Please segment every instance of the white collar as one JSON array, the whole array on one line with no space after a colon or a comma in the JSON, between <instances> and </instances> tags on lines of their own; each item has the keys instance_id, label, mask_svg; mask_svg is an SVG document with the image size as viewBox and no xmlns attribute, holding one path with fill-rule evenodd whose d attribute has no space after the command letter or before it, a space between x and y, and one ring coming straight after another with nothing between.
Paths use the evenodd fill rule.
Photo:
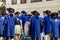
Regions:
<instances>
[{"instance_id":1,"label":"white collar","mask_svg":"<svg viewBox=\"0 0 60 40\"><path fill-rule=\"evenodd\" d=\"M57 20L59 19L55 19L55 22L59 21Z\"/></svg>"}]
</instances>

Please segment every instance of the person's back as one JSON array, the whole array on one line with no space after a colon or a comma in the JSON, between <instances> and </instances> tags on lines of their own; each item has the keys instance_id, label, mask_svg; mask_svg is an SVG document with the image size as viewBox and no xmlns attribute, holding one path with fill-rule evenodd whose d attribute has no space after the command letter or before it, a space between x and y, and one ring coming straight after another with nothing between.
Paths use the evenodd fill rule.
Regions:
<instances>
[{"instance_id":1,"label":"person's back","mask_svg":"<svg viewBox=\"0 0 60 40\"><path fill-rule=\"evenodd\" d=\"M48 21L52 18L50 16L46 16L45 15L44 20L45 32L44 30L45 34L49 34L50 32L50 22Z\"/></svg>"},{"instance_id":2,"label":"person's back","mask_svg":"<svg viewBox=\"0 0 60 40\"><path fill-rule=\"evenodd\" d=\"M5 23L6 25L5 25L8 28L8 30L10 30L10 33L14 29L15 24L17 24L17 21L15 16L10 16L10 15L7 15L5 16ZM9 34L9 36L13 36ZM7 33L9 33L7 32ZM10 29L11 29L11 30ZM6 30L7 31L7 30Z\"/></svg>"},{"instance_id":3,"label":"person's back","mask_svg":"<svg viewBox=\"0 0 60 40\"><path fill-rule=\"evenodd\" d=\"M42 21L40 17L36 18L34 15L31 19L30 28L31 26L31 31L30 31L32 36L30 37L35 38L39 38L40 40L41 34L40 36L41 32L41 25L40 25Z\"/></svg>"},{"instance_id":4,"label":"person's back","mask_svg":"<svg viewBox=\"0 0 60 40\"><path fill-rule=\"evenodd\" d=\"M28 22L28 15L24 14L22 14L21 17L22 22L25 23L27 20Z\"/></svg>"},{"instance_id":5,"label":"person's back","mask_svg":"<svg viewBox=\"0 0 60 40\"><path fill-rule=\"evenodd\" d=\"M24 14L23 13L20 17L20 18L22 21L22 27L24 32L24 28L26 28L24 26L25 24L28 20L28 15Z\"/></svg>"},{"instance_id":6,"label":"person's back","mask_svg":"<svg viewBox=\"0 0 60 40\"><path fill-rule=\"evenodd\" d=\"M6 38L6 40L9 40L9 36L11 40L12 38L13 40L14 36L15 32L14 34L15 26L17 23L17 19L15 15L14 14L14 9L12 8L8 8L7 11L9 12L5 17L4 24L5 26L4 31L4 35Z\"/></svg>"},{"instance_id":7,"label":"person's back","mask_svg":"<svg viewBox=\"0 0 60 40\"><path fill-rule=\"evenodd\" d=\"M51 14L51 18L52 17L50 20L51 30L52 35L53 33L52 38L53 36L52 40L53 40L53 38L56 40L58 40L59 36L59 32L60 20L58 18L58 13L55 12Z\"/></svg>"},{"instance_id":8,"label":"person's back","mask_svg":"<svg viewBox=\"0 0 60 40\"><path fill-rule=\"evenodd\" d=\"M4 23L4 20L1 13L0 14L0 40L4 39L3 38L2 34L3 35L4 24L3 26Z\"/></svg>"}]
</instances>

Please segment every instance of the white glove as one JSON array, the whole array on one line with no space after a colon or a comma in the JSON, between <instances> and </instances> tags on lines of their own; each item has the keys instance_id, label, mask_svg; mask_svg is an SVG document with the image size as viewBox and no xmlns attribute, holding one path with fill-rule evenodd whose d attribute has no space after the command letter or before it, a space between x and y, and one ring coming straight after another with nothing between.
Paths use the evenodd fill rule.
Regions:
<instances>
[{"instance_id":1,"label":"white glove","mask_svg":"<svg viewBox=\"0 0 60 40\"><path fill-rule=\"evenodd\" d=\"M43 31L41 34L41 37L44 37L45 35Z\"/></svg>"},{"instance_id":2,"label":"white glove","mask_svg":"<svg viewBox=\"0 0 60 40\"><path fill-rule=\"evenodd\" d=\"M17 20L20 20L18 17Z\"/></svg>"}]
</instances>

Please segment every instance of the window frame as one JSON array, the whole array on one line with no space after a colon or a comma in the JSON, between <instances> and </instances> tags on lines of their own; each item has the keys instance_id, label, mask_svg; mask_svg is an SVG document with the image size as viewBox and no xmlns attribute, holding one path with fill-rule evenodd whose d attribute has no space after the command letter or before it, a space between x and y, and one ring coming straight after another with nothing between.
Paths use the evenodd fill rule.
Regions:
<instances>
[{"instance_id":1,"label":"window frame","mask_svg":"<svg viewBox=\"0 0 60 40\"><path fill-rule=\"evenodd\" d=\"M15 0L15 2L11 0L11 4L13 5L17 4L17 0Z\"/></svg>"},{"instance_id":2,"label":"window frame","mask_svg":"<svg viewBox=\"0 0 60 40\"><path fill-rule=\"evenodd\" d=\"M45 0L48 1L53 1L51 0Z\"/></svg>"},{"instance_id":3,"label":"window frame","mask_svg":"<svg viewBox=\"0 0 60 40\"><path fill-rule=\"evenodd\" d=\"M37 0L33 1L31 0L31 3L40 2L42 2L42 0L38 1L40 0L36 1Z\"/></svg>"},{"instance_id":4,"label":"window frame","mask_svg":"<svg viewBox=\"0 0 60 40\"><path fill-rule=\"evenodd\" d=\"M24 1L26 2L22 2L25 0L21 1L23 0L20 0L20 4L26 4L27 2L27 0Z\"/></svg>"}]
</instances>

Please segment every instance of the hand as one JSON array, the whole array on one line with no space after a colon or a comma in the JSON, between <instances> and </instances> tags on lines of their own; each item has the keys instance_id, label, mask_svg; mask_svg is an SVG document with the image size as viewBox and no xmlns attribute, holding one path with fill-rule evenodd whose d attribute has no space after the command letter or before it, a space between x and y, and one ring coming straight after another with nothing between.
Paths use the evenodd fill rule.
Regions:
<instances>
[{"instance_id":1,"label":"hand","mask_svg":"<svg viewBox=\"0 0 60 40\"><path fill-rule=\"evenodd\" d=\"M20 20L18 17L17 20Z\"/></svg>"},{"instance_id":2,"label":"hand","mask_svg":"<svg viewBox=\"0 0 60 40\"><path fill-rule=\"evenodd\" d=\"M41 36L44 37L45 35L44 31L43 33L42 31Z\"/></svg>"}]
</instances>

